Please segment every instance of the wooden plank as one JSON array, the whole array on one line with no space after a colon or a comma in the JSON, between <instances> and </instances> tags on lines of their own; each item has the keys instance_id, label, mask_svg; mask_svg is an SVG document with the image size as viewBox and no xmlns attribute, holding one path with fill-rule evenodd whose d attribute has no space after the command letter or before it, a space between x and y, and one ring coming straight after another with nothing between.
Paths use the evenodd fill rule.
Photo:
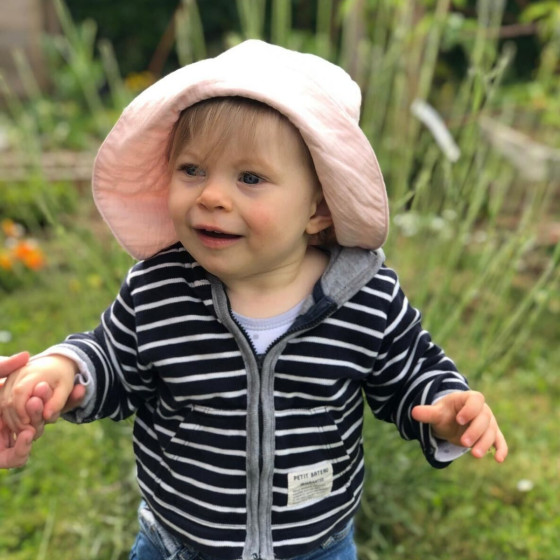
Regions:
<instances>
[{"instance_id":1,"label":"wooden plank","mask_svg":"<svg viewBox=\"0 0 560 560\"><path fill-rule=\"evenodd\" d=\"M33 172L39 173L48 181L54 182L59 181L69 181L79 183L89 183L91 179L93 161L95 157L95 152L75 152L69 151L47 152L40 155L40 161L35 163L20 153L6 151L8 152L0 152L0 181L15 182L26 181Z\"/></svg>"},{"instance_id":2,"label":"wooden plank","mask_svg":"<svg viewBox=\"0 0 560 560\"><path fill-rule=\"evenodd\" d=\"M52 0L1 0L0 35L0 71L10 87L17 95L24 96L25 92L16 67L13 56L14 48L24 52L32 68L37 82L42 86L46 86L48 78L45 68L44 59L41 47L41 41L43 34L53 30Z\"/></svg>"}]
</instances>

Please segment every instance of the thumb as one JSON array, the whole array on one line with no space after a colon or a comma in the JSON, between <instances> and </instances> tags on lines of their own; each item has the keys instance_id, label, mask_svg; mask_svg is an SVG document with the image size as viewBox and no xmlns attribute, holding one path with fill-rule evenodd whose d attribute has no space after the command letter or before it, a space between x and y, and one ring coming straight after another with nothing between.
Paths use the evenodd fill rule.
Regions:
<instances>
[{"instance_id":1,"label":"thumb","mask_svg":"<svg viewBox=\"0 0 560 560\"><path fill-rule=\"evenodd\" d=\"M68 388L61 384L56 387L51 397L44 403L43 416L46 422L54 422L57 420L65 406L68 399L72 391L72 387Z\"/></svg>"},{"instance_id":2,"label":"thumb","mask_svg":"<svg viewBox=\"0 0 560 560\"><path fill-rule=\"evenodd\" d=\"M74 385L74 387L62 411L63 412L68 412L81 405L86 393L86 387L80 384Z\"/></svg>"}]
</instances>

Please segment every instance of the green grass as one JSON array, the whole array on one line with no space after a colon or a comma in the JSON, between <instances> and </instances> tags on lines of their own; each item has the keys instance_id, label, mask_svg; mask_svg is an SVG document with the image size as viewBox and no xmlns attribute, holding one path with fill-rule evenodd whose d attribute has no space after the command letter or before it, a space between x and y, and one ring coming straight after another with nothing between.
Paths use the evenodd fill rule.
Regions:
<instances>
[{"instance_id":1,"label":"green grass","mask_svg":"<svg viewBox=\"0 0 560 560\"><path fill-rule=\"evenodd\" d=\"M475 386L486 394L509 441L511 455L504 465L496 465L490 456L478 461L467 455L442 472L429 468L416 443L402 441L392 426L368 419L366 429L367 476L363 509L358 516L358 536L362 560L421 557L458 560L541 559L553 557L557 550L560 518L558 463L559 450L558 436L560 385L555 367L560 361L560 350L555 343L560 299L558 292L550 298L551 304L508 372L488 370L478 376ZM130 423L99 422L79 427L62 422L49 426L44 437L37 442L27 468L0 472L0 557L15 560L35 560L39 558L125 560L136 529L135 510L138 499L134 478ZM0 298L0 330L12 331L13 341L0 344L0 354L7 354L25 348L35 353L75 330L94 327L102 310L113 298L118 282L131 261L116 245L94 240L89 230L101 231L97 223L88 219L91 208L87 202L79 209L80 229L68 229L44 242L52 267L44 273L39 286ZM470 351L459 338L450 337L448 349L465 373L469 372ZM405 284L421 266L421 259L399 263ZM410 254L421 255L421 239L407 238ZM516 487L523 478L532 481L534 488L526 493ZM105 265L101 271L98 260L85 258L93 252L102 257Z\"/></svg>"},{"instance_id":2,"label":"green grass","mask_svg":"<svg viewBox=\"0 0 560 560\"><path fill-rule=\"evenodd\" d=\"M292 29L289 2L274 0L270 27L265 24L263 0L237 0L243 28L239 36L228 35L227 43L248 36L265 36L265 27L283 45L314 51L351 69L364 91L362 124L378 155L391 198L392 228L386 248L390 266L397 268L409 299L423 310L425 325L491 405L510 444L510 458L500 466L488 456L479 461L465 456L441 472L428 467L417 444L402 441L393 427L368 418L365 436L367 472L363 506L356 523L361 559L544 560L556 557L560 548L559 403L560 396L558 326L560 311L560 243L542 238L541 226L557 222L560 199L558 179L527 180L519 168L503 160L507 146L491 146L478 125L484 117L516 125L515 97L538 93L538 101L557 99L558 77L553 71L559 59L558 37L550 38L544 61L530 87L517 84L513 94L501 88L511 52L500 49L492 34L501 21L489 0L480 1L481 19L461 22L451 16L449 0L432 1L419 20L408 2L343 2L344 8L362 6L363 14L350 9L337 13L333 2L318 2L316 30ZM77 427L63 422L48 427L26 468L0 472L0 558L12 560L72 559L125 560L134 535L137 497L129 423L100 422ZM11 340L0 342L0 356L25 349L35 353L75 332L92 328L115 294L131 262L96 218L88 195L82 194L73 213L60 217L45 194L48 185L35 174L33 182L11 192L33 202L48 227L37 232L50 263L33 284L0 296L0 331L10 332ZM90 146L131 92L124 91L108 45L104 44L100 63L94 55L94 24L73 25L60 0L56 2L66 36L56 39L56 48L71 55L54 76L71 73L82 96L80 115L89 114L88 122L69 123L77 144ZM32 86L30 108L8 95L15 136L34 161L53 135L62 102L49 105L49 97ZM445 157L430 132L409 110L413 99L427 100L437 107L462 154L454 164ZM185 10L178 21L177 50L183 63L203 56L206 46L194 2L184 2ZM448 82L436 88L434 77L442 70L438 53L454 29L457 47L465 47L469 72L460 83ZM523 105L525 132L559 146L558 128L548 126L556 111L545 112ZM97 94L100 68L104 67L112 95L109 109ZM10 200L11 207L27 215L29 207ZM524 490L519 481L531 481L531 490ZM533 165L527 149L524 166Z\"/></svg>"},{"instance_id":3,"label":"green grass","mask_svg":"<svg viewBox=\"0 0 560 560\"><path fill-rule=\"evenodd\" d=\"M136 526L135 511L138 500L134 477L130 423L117 424L102 421L86 426L74 426L64 422L48 427L43 438L36 443L33 455L25 469L0 473L0 501L2 508L0 515L0 557L12 560L44 559L57 558L64 560L72 560L76 558L107 559L127 558Z\"/></svg>"},{"instance_id":4,"label":"green grass","mask_svg":"<svg viewBox=\"0 0 560 560\"><path fill-rule=\"evenodd\" d=\"M510 456L504 464L497 465L490 455L479 461L469 456L463 457L445 470L435 471L425 465L417 450L403 449L408 443L394 443L389 447L390 453L379 456L369 456L369 461L386 463L378 474L381 481L376 481L370 472L366 489L369 503L359 517L362 557L372 559L427 558L457 560L543 559L555 557L558 549L560 508L557 498L560 487L558 458L560 450L557 435L560 413L557 406L560 383L549 374L550 364L558 363L560 354L557 350L550 355L551 361L529 364L498 380L489 379L476 385L483 391L497 416L510 445ZM539 389L533 380L541 376L549 380L546 389ZM532 489L524 492L522 484L524 480L532 482ZM375 437L377 427L369 426L369 437ZM380 527L381 537L372 531L385 518ZM395 459L401 454L407 458L395 463ZM403 461L407 466L399 468Z\"/></svg>"},{"instance_id":5,"label":"green grass","mask_svg":"<svg viewBox=\"0 0 560 560\"><path fill-rule=\"evenodd\" d=\"M117 560L127 558L136 528L135 510L138 500L138 493L135 485L130 422L115 423L105 420L87 425L75 426L62 421L47 428L45 435L35 445L32 458L24 469L0 472L0 558L14 560L59 558L65 560L77 558ZM0 297L0 330L11 333L11 341L0 344L0 355L7 355L22 348L34 353L62 340L70 333L90 329L97 324L100 314L112 301L128 267L132 261L91 218L92 204L86 198L69 221L82 225L69 228L62 225L41 240L50 265L38 278L36 285ZM95 238L95 229L102 234L100 238Z\"/></svg>"},{"instance_id":6,"label":"green grass","mask_svg":"<svg viewBox=\"0 0 560 560\"><path fill-rule=\"evenodd\" d=\"M560 441L557 436L560 414L557 404L560 398L560 381L557 374L560 352L557 342L560 307L560 291L557 286L549 297L549 306L504 371L500 363L492 364L475 376L469 376L472 364L477 362L476 349L465 345L465 339L469 340L469 321L449 339L446 349L473 384L474 388L483 392L496 415L509 444L510 455L504 464L498 465L489 454L481 460L466 455L445 470L433 470L425 462L415 444L401 441L393 428L369 420L366 429L366 448L373 447L367 455L368 465L363 508L358 517L360 551L362 559L379 560L426 558L457 560L546 559L556 556L560 539L560 504L557 499L560 488ZM414 276L421 265L421 259L402 262L404 277ZM412 253L421 250L421 243L407 239ZM514 299L504 308L516 306Z\"/></svg>"}]
</instances>

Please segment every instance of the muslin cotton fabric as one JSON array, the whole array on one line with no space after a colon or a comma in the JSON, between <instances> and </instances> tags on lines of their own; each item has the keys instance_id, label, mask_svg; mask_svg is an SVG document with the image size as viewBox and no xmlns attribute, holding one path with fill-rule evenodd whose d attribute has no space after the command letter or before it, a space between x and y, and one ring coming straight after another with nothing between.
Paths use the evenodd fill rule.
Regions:
<instances>
[{"instance_id":1,"label":"muslin cotton fabric","mask_svg":"<svg viewBox=\"0 0 560 560\"><path fill-rule=\"evenodd\" d=\"M169 176L166 150L171 130L184 109L204 99L227 96L242 96L268 104L283 114L297 127L309 149L332 216L338 244L345 246L378 249L384 242L388 232L388 206L385 186L375 153L359 125L361 89L343 69L315 55L301 53L256 40L248 40L215 57L190 64L166 76L144 91L126 108L100 148L94 165L92 185L97 207L119 242L136 259L148 258L178 240L167 207Z\"/></svg>"}]
</instances>

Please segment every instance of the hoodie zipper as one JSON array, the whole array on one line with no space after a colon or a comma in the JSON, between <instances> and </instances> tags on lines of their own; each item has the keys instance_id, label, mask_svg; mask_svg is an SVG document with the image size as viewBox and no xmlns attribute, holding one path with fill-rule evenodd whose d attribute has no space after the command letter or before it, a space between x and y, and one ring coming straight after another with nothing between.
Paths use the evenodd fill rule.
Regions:
<instances>
[{"instance_id":1,"label":"hoodie zipper","mask_svg":"<svg viewBox=\"0 0 560 560\"><path fill-rule=\"evenodd\" d=\"M307 313L302 316L303 320L297 319L289 329L269 346L264 354L256 356L260 380L259 393L259 495L258 503L259 537L259 558L274 558L273 544L271 534L272 491L274 468L275 428L274 395L272 365L281 356L280 342L299 333L313 328L319 324L337 308L336 304L324 297L322 304L313 306L315 311L310 318ZM272 400L268 407L263 401ZM265 366L269 373L265 375Z\"/></svg>"},{"instance_id":2,"label":"hoodie zipper","mask_svg":"<svg viewBox=\"0 0 560 560\"><path fill-rule=\"evenodd\" d=\"M248 385L248 416L252 411L251 397L257 399L256 406L257 423L256 448L250 438L256 436L249 432L251 427L248 422L247 430L248 446L253 446L253 450L248 448L247 465L248 473L252 471L250 454L255 452L259 455L256 467L256 480L252 480L248 483L247 522L247 535L244 553L244 558L252 560L263 558L273 558L273 544L270 536L271 526L270 520L272 504L271 492L273 472L273 457L265 457L263 450L269 438L273 441L267 443L273 447L267 450L267 454L274 455L274 403L263 412L263 383L273 383L269 375L264 380L264 367L268 357L269 367L282 353L273 350L279 343L287 338L315 327L336 310L337 304L329 298L323 297L307 312L298 318L288 330L270 344L263 355L256 352L256 348L246 330L234 317L229 300L224 293L229 318L251 351L251 357L245 356L249 368L247 381ZM252 366L256 368L257 379L250 379ZM269 387L269 391L273 395L273 387ZM257 395L250 395L255 390ZM271 424L270 430L265 425ZM251 389L250 384L255 385Z\"/></svg>"}]
</instances>

